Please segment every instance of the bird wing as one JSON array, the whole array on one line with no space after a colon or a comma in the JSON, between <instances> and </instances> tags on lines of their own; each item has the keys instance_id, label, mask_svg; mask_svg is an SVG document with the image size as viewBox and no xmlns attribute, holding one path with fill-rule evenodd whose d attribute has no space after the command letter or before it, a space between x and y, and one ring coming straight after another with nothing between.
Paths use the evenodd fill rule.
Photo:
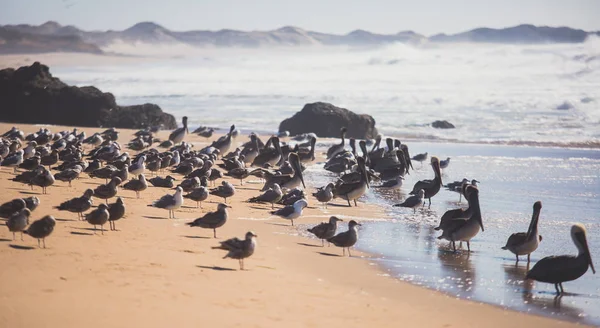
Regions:
<instances>
[{"instance_id":1,"label":"bird wing","mask_svg":"<svg viewBox=\"0 0 600 328\"><path fill-rule=\"evenodd\" d=\"M172 195L164 195L158 200L153 203L153 206L156 207L160 208L164 208L175 203L174 196Z\"/></svg>"},{"instance_id":2,"label":"bird wing","mask_svg":"<svg viewBox=\"0 0 600 328\"><path fill-rule=\"evenodd\" d=\"M422 189L427 189L433 184L433 180L421 180L417 182L416 182L410 194L418 194L419 190Z\"/></svg>"},{"instance_id":3,"label":"bird wing","mask_svg":"<svg viewBox=\"0 0 600 328\"><path fill-rule=\"evenodd\" d=\"M286 217L290 215L294 212L294 208L293 205L289 205L285 207L275 211L273 211L270 213L278 216L285 217Z\"/></svg>"},{"instance_id":4,"label":"bird wing","mask_svg":"<svg viewBox=\"0 0 600 328\"><path fill-rule=\"evenodd\" d=\"M235 237L230 239L220 242L220 246L217 248L219 248L232 251L237 250L242 250L244 247L244 240Z\"/></svg>"},{"instance_id":5,"label":"bird wing","mask_svg":"<svg viewBox=\"0 0 600 328\"><path fill-rule=\"evenodd\" d=\"M344 246L347 239L347 237L348 231L344 232L342 232L332 237L327 240L337 246L343 247Z\"/></svg>"},{"instance_id":6,"label":"bird wing","mask_svg":"<svg viewBox=\"0 0 600 328\"><path fill-rule=\"evenodd\" d=\"M525 242L527 238L527 233L523 232L519 232L517 233L513 233L508 239L504 248L509 248L507 247L515 246L521 244Z\"/></svg>"},{"instance_id":7,"label":"bird wing","mask_svg":"<svg viewBox=\"0 0 600 328\"><path fill-rule=\"evenodd\" d=\"M324 222L306 230L312 233L316 236L320 238L329 230L329 223L326 223Z\"/></svg>"},{"instance_id":8,"label":"bird wing","mask_svg":"<svg viewBox=\"0 0 600 328\"><path fill-rule=\"evenodd\" d=\"M421 201L420 197L416 196L410 196L412 197L408 197L403 203L399 204L398 205L398 206L403 207L413 207L419 205L419 204Z\"/></svg>"},{"instance_id":9,"label":"bird wing","mask_svg":"<svg viewBox=\"0 0 600 328\"><path fill-rule=\"evenodd\" d=\"M552 256L546 257L537 262L533 267L526 275L526 279L532 279L544 282L554 283L557 279L564 281L566 280L559 279L572 270L572 266L570 264L575 258L574 256L566 255L562 255L560 256Z\"/></svg>"}]
</instances>

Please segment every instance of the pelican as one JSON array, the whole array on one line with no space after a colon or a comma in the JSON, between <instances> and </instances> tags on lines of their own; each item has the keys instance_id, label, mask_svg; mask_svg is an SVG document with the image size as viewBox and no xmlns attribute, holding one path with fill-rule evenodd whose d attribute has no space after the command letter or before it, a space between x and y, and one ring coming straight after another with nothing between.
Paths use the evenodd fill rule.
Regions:
<instances>
[{"instance_id":1,"label":"pelican","mask_svg":"<svg viewBox=\"0 0 600 328\"><path fill-rule=\"evenodd\" d=\"M447 228L454 220L460 219L464 220L468 219L472 216L473 212L473 208L469 202L469 207L466 209L459 208L446 211L441 217L440 222L438 226L433 229L436 230L443 230ZM468 192L473 189L467 189L468 184L463 184L461 189L465 189L465 196L468 200Z\"/></svg>"},{"instance_id":2,"label":"pelican","mask_svg":"<svg viewBox=\"0 0 600 328\"><path fill-rule=\"evenodd\" d=\"M309 163L315 160L316 159L315 154L316 137L311 137L310 142L310 148L308 151L300 150L298 153L301 162L304 163Z\"/></svg>"},{"instance_id":3,"label":"pelican","mask_svg":"<svg viewBox=\"0 0 600 328\"><path fill-rule=\"evenodd\" d=\"M217 238L216 229L223 226L226 222L228 218L227 208L232 208L224 203L219 203L217 209L217 211L213 212L206 213L204 216L197 219L192 222L186 223L191 227L199 227L207 229L213 229L214 238Z\"/></svg>"},{"instance_id":4,"label":"pelican","mask_svg":"<svg viewBox=\"0 0 600 328\"><path fill-rule=\"evenodd\" d=\"M546 257L537 262L533 267L526 275L526 279L530 279L542 282L553 283L558 295L564 294L563 282L576 280L584 274L590 266L595 275L595 269L591 257L590 251L587 243L586 230L583 224L578 223L571 226L571 237L578 250L578 256L569 255L553 256Z\"/></svg>"},{"instance_id":5,"label":"pelican","mask_svg":"<svg viewBox=\"0 0 600 328\"><path fill-rule=\"evenodd\" d=\"M244 241L237 238L232 238L227 240L220 243L220 246L212 247L214 249L221 249L229 251L224 258L231 258L239 260L240 268L242 270L244 270L244 259L249 257L253 254L255 249L257 245L256 241L257 235L251 231L246 233Z\"/></svg>"},{"instance_id":6,"label":"pelican","mask_svg":"<svg viewBox=\"0 0 600 328\"><path fill-rule=\"evenodd\" d=\"M272 137L267 144L271 143L273 144L273 148L265 146L265 148L259 152L259 154L255 156L251 166L256 166L263 167L267 163L272 166L277 164L281 160L282 154L279 138L275 137Z\"/></svg>"},{"instance_id":7,"label":"pelican","mask_svg":"<svg viewBox=\"0 0 600 328\"><path fill-rule=\"evenodd\" d=\"M303 188L307 188L306 187L304 180L302 168L297 153L290 153L289 158L290 165L293 169L293 174L288 174L274 175L265 170L265 173L269 173L265 177L265 183L261 191L265 191L270 188L272 188L275 183L279 184L282 189L292 189L300 186L301 184Z\"/></svg>"},{"instance_id":8,"label":"pelican","mask_svg":"<svg viewBox=\"0 0 600 328\"><path fill-rule=\"evenodd\" d=\"M180 207L183 203L183 198L182 193L183 191L181 187L177 187L175 194L171 195L168 194L163 196L152 204L148 206L166 209L169 211L169 218L175 218L174 211Z\"/></svg>"},{"instance_id":9,"label":"pelican","mask_svg":"<svg viewBox=\"0 0 600 328\"><path fill-rule=\"evenodd\" d=\"M219 150L221 155L222 154L226 154L229 149L231 146L232 142L231 138L233 133L235 129L235 125L231 125L229 133L225 136L220 138L212 143L211 146Z\"/></svg>"},{"instance_id":10,"label":"pelican","mask_svg":"<svg viewBox=\"0 0 600 328\"><path fill-rule=\"evenodd\" d=\"M538 232L539 215L542 207L541 201L536 201L533 206L533 215L527 232L521 232L512 234L508 239L506 245L502 249L510 251L516 255L516 261L519 262L519 255L527 255L527 262L530 263L530 254L537 249L542 238Z\"/></svg>"},{"instance_id":11,"label":"pelican","mask_svg":"<svg viewBox=\"0 0 600 328\"><path fill-rule=\"evenodd\" d=\"M341 135L341 142L338 144L332 146L328 149L327 154L327 159L329 159L333 157L338 153L342 152L344 150L345 144L345 138L347 130L346 127L342 127L340 131Z\"/></svg>"},{"instance_id":12,"label":"pelican","mask_svg":"<svg viewBox=\"0 0 600 328\"><path fill-rule=\"evenodd\" d=\"M275 211L271 211L270 213L285 219L291 220L292 226L294 226L294 219L299 218L302 214L304 208L308 206L306 199L301 199L296 201L293 205L289 205L285 207Z\"/></svg>"},{"instance_id":13,"label":"pelican","mask_svg":"<svg viewBox=\"0 0 600 328\"><path fill-rule=\"evenodd\" d=\"M433 180L423 180L419 181L414 185L413 189L410 194L416 195L422 188L425 192L425 198L429 198L429 208L431 205L431 198L436 195L439 191L442 185L441 175L439 163L439 159L436 157L431 157L431 163L435 176Z\"/></svg>"},{"instance_id":14,"label":"pelican","mask_svg":"<svg viewBox=\"0 0 600 328\"><path fill-rule=\"evenodd\" d=\"M271 203L272 207L273 210L274 207L274 203L275 203L279 202L282 198L283 197L283 193L279 184L275 183L274 183L272 188L270 188L260 195L249 199L248 202L255 203Z\"/></svg>"},{"instance_id":15,"label":"pelican","mask_svg":"<svg viewBox=\"0 0 600 328\"><path fill-rule=\"evenodd\" d=\"M437 238L440 239L445 239L452 242L453 250L456 251L455 241L466 241L468 249L470 253L470 240L479 232L479 228L484 231L479 203L478 189L474 186L468 186L465 192L466 193L470 205L473 209L472 215L467 219L456 219L451 221L443 230L443 234Z\"/></svg>"},{"instance_id":16,"label":"pelican","mask_svg":"<svg viewBox=\"0 0 600 328\"><path fill-rule=\"evenodd\" d=\"M351 206L351 199L354 203L356 207L357 205L356 199L360 198L366 191L369 187L369 182L365 165L365 160L361 157L357 158L358 165L358 169L361 175L359 181L345 182L338 183L335 187L334 192L334 196L344 199L348 201L348 206L352 207Z\"/></svg>"},{"instance_id":17,"label":"pelican","mask_svg":"<svg viewBox=\"0 0 600 328\"><path fill-rule=\"evenodd\" d=\"M334 236L336 232L337 228L337 221L344 221L334 216L329 217L329 222L323 222L311 228L307 229L307 231L312 233L318 238L322 240L322 246L324 246L324 241Z\"/></svg>"},{"instance_id":18,"label":"pelican","mask_svg":"<svg viewBox=\"0 0 600 328\"><path fill-rule=\"evenodd\" d=\"M348 231L343 232L336 235L326 240L332 243L336 246L343 248L343 254L345 257L345 249L348 249L349 256L351 256L350 249L356 243L358 239L358 230L357 226L361 226L362 225L353 220L351 220L348 225Z\"/></svg>"},{"instance_id":19,"label":"pelican","mask_svg":"<svg viewBox=\"0 0 600 328\"><path fill-rule=\"evenodd\" d=\"M187 125L187 123L188 119L185 115L182 119L182 127L174 130L169 136L169 140L171 140L174 144L178 144L182 142L185 137L189 132Z\"/></svg>"}]
</instances>

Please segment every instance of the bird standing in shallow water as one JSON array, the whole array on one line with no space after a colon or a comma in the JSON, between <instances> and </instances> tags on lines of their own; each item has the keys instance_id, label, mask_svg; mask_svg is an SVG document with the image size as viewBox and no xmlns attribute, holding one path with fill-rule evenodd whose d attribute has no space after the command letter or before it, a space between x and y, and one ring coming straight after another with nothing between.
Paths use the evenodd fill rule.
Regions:
<instances>
[{"instance_id":1,"label":"bird standing in shallow water","mask_svg":"<svg viewBox=\"0 0 600 328\"><path fill-rule=\"evenodd\" d=\"M587 235L586 230L583 224L578 223L571 226L571 237L578 250L578 256L569 255L553 256L546 257L537 262L533 267L526 275L526 279L530 279L542 282L551 283L554 285L558 296L564 293L563 282L572 281L577 279L587 272L589 266L595 275L595 271L587 241Z\"/></svg>"},{"instance_id":2,"label":"bird standing in shallow water","mask_svg":"<svg viewBox=\"0 0 600 328\"><path fill-rule=\"evenodd\" d=\"M431 157L431 165L435 176L433 180L423 180L419 181L414 185L413 190L409 193L413 195L417 194L422 188L425 192L424 197L429 199L429 208L431 205L431 198L436 195L439 191L442 185L441 175L439 163L439 159L436 157Z\"/></svg>"},{"instance_id":3,"label":"bird standing in shallow water","mask_svg":"<svg viewBox=\"0 0 600 328\"><path fill-rule=\"evenodd\" d=\"M539 217L542 206L541 202L537 201L533 207L533 215L527 232L521 232L512 234L508 239L505 246L501 249L512 251L511 252L516 255L516 262L519 262L519 255L527 255L527 263L530 263L530 254L538 248L539 243L542 239L538 232L538 227Z\"/></svg>"}]
</instances>

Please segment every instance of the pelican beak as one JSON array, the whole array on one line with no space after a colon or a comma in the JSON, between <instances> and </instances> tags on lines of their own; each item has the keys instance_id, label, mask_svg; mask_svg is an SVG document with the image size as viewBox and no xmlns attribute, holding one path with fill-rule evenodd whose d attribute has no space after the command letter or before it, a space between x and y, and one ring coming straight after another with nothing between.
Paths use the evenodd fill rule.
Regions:
<instances>
[{"instance_id":1,"label":"pelican beak","mask_svg":"<svg viewBox=\"0 0 600 328\"><path fill-rule=\"evenodd\" d=\"M592 271L594 274L596 273L592 260L590 251L588 245L586 235L583 233L577 233L577 238L579 241L583 246L586 252L586 256L590 267L591 267Z\"/></svg>"},{"instance_id":2,"label":"pelican beak","mask_svg":"<svg viewBox=\"0 0 600 328\"><path fill-rule=\"evenodd\" d=\"M305 189L306 189L305 182L303 176L302 168L300 162L298 155L296 154L294 157L294 168L298 174L299 177L304 188Z\"/></svg>"}]
</instances>

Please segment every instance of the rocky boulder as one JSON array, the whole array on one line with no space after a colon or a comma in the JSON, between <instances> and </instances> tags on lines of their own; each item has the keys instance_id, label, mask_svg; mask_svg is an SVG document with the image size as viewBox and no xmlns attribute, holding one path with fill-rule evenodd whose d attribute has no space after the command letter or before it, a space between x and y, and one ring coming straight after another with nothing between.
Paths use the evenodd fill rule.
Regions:
<instances>
[{"instance_id":1,"label":"rocky boulder","mask_svg":"<svg viewBox=\"0 0 600 328\"><path fill-rule=\"evenodd\" d=\"M433 122L432 121L431 125L433 128L446 129L452 129L456 127L451 123L445 120L441 121L439 120L437 120Z\"/></svg>"},{"instance_id":2,"label":"rocky boulder","mask_svg":"<svg viewBox=\"0 0 600 328\"><path fill-rule=\"evenodd\" d=\"M289 131L291 135L295 135L312 132L321 137L340 137L340 128L347 127L347 137L352 137L362 139L371 139L376 137L378 133L375 127L375 121L372 116L364 114L357 114L347 109L341 108L328 103L318 102L316 103L306 104L301 111L296 113L290 118L286 119L280 123L279 132Z\"/></svg>"},{"instance_id":3,"label":"rocky boulder","mask_svg":"<svg viewBox=\"0 0 600 328\"><path fill-rule=\"evenodd\" d=\"M118 106L112 94L103 92L92 86L81 87L69 86L51 75L47 66L36 62L32 65L22 67L16 70L9 68L0 71L0 120L6 122L40 124L68 125L94 127L139 128L150 126L161 126L166 129L176 128L177 124L173 116L162 111L158 105L148 104L132 106Z\"/></svg>"}]
</instances>

